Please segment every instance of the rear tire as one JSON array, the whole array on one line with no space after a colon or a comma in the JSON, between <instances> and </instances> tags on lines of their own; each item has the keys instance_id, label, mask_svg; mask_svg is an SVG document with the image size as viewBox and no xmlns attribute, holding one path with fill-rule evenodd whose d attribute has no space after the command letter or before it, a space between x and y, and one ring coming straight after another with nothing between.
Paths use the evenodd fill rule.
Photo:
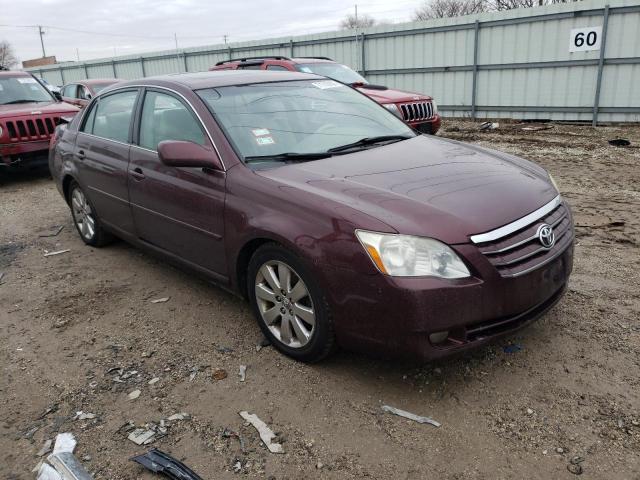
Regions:
<instances>
[{"instance_id":1,"label":"rear tire","mask_svg":"<svg viewBox=\"0 0 640 480\"><path fill-rule=\"evenodd\" d=\"M84 243L91 246L98 247L104 246L112 241L113 237L109 232L105 231L93 207L84 192L76 181L72 181L69 187L69 196L68 201L71 211L74 223L79 234Z\"/></svg>"},{"instance_id":2,"label":"rear tire","mask_svg":"<svg viewBox=\"0 0 640 480\"><path fill-rule=\"evenodd\" d=\"M262 246L256 250L249 263L247 280L247 290L253 312L263 333L279 351L297 360L305 362L318 362L332 353L336 347L332 316L326 299L311 271L302 260L278 244L270 243Z\"/></svg>"}]
</instances>

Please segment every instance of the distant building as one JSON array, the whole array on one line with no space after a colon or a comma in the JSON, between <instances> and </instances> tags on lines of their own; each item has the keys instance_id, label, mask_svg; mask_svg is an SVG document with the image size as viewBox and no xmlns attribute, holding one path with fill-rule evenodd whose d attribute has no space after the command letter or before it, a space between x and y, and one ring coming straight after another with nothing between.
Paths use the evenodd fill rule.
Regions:
<instances>
[{"instance_id":1,"label":"distant building","mask_svg":"<svg viewBox=\"0 0 640 480\"><path fill-rule=\"evenodd\" d=\"M55 56L48 56L34 59L26 60L22 62L22 68L28 68L37 67L47 65L52 65L57 63Z\"/></svg>"}]
</instances>

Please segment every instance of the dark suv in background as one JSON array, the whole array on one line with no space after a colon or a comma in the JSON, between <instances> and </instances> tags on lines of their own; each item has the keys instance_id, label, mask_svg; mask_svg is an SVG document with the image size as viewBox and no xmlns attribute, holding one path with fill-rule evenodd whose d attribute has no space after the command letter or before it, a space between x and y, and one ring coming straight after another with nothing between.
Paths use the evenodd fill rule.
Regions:
<instances>
[{"instance_id":1,"label":"dark suv in background","mask_svg":"<svg viewBox=\"0 0 640 480\"><path fill-rule=\"evenodd\" d=\"M441 126L441 117L438 112L436 104L432 97L427 95L402 91L382 86L369 84L367 80L347 66L336 62L326 57L304 57L290 58L282 56L266 56L264 57L247 57L219 62L209 70L226 70L235 69L281 71L294 71L319 75L328 77L357 89L385 107L412 127L422 133L435 134Z\"/></svg>"}]
</instances>

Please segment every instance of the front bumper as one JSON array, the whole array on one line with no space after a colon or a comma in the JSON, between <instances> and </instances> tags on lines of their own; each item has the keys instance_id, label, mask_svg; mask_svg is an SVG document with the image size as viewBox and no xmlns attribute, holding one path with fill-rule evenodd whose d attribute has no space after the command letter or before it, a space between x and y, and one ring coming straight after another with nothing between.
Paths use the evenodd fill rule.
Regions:
<instances>
[{"instance_id":1,"label":"front bumper","mask_svg":"<svg viewBox=\"0 0 640 480\"><path fill-rule=\"evenodd\" d=\"M14 144L0 145L0 168L7 167L40 167L48 164L48 158L49 140L44 140L40 141L28 142Z\"/></svg>"},{"instance_id":2,"label":"front bumper","mask_svg":"<svg viewBox=\"0 0 640 480\"><path fill-rule=\"evenodd\" d=\"M502 278L472 245L457 246L457 250L475 266L474 276L466 279L452 280L425 277L407 278L395 278L382 275L358 275L345 269L336 269L325 279L331 283L328 289L338 341L345 348L378 355L425 360L435 359L478 347L526 326L544 314L562 297L573 265L573 243L552 262L517 278ZM434 344L429 340L430 334L449 331L447 339L443 343Z\"/></svg>"},{"instance_id":3,"label":"front bumper","mask_svg":"<svg viewBox=\"0 0 640 480\"><path fill-rule=\"evenodd\" d=\"M435 116L425 121L412 122L408 122L411 127L417 130L422 133L427 134L435 134L440 129L442 120L440 114L436 114Z\"/></svg>"}]
</instances>

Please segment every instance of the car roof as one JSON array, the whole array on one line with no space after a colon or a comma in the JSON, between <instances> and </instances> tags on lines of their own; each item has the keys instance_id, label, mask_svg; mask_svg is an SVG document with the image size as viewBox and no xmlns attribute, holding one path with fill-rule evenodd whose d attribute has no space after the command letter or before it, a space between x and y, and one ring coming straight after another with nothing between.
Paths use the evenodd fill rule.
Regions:
<instances>
[{"instance_id":1,"label":"car roof","mask_svg":"<svg viewBox=\"0 0 640 480\"><path fill-rule=\"evenodd\" d=\"M4 71L0 70L0 78L5 77L18 77L31 76L29 73L21 71Z\"/></svg>"},{"instance_id":2,"label":"car roof","mask_svg":"<svg viewBox=\"0 0 640 480\"><path fill-rule=\"evenodd\" d=\"M100 79L87 79L74 82L71 83L78 83L86 85L95 85L106 84L104 83L110 84L120 82L122 81L122 79L110 78L104 78Z\"/></svg>"},{"instance_id":3,"label":"car roof","mask_svg":"<svg viewBox=\"0 0 640 480\"><path fill-rule=\"evenodd\" d=\"M285 81L306 80L315 78L322 79L326 77L305 73L286 71L242 70L215 70L211 71L194 73L173 74L151 77L119 83L117 86L118 89L132 85L155 85L162 86L181 85L193 90L218 87L259 83L264 83Z\"/></svg>"},{"instance_id":4,"label":"car roof","mask_svg":"<svg viewBox=\"0 0 640 480\"><path fill-rule=\"evenodd\" d=\"M313 63L337 63L336 61L324 58L306 57L295 57L290 60L296 63L306 63L304 64Z\"/></svg>"}]
</instances>

